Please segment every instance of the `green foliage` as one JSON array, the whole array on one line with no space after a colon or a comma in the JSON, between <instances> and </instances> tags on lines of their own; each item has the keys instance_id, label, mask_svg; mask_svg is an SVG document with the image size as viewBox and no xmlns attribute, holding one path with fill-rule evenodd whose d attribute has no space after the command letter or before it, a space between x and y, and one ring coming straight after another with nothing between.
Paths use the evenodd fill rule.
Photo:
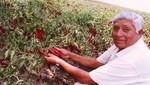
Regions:
<instances>
[{"instance_id":1,"label":"green foliage","mask_svg":"<svg viewBox=\"0 0 150 85\"><path fill-rule=\"evenodd\" d=\"M91 6L96 4L94 3L88 3L84 4L75 2L72 0L39 0L2 0L0 3L0 26L2 26L2 35L0 32L0 58L4 58L4 62L9 65L5 67L0 66L0 84L4 84L8 85L14 83L14 81L19 82L28 82L31 80L24 80L19 76L25 68L29 73L34 74L38 74L39 70L45 66L44 60L37 52L40 48L45 50L49 47L64 47L68 49L73 43L83 51L79 55L88 56L97 56L100 51L104 51L109 47L112 42L111 35L111 27L107 25L110 19L118 12L112 9L107 9L100 6L100 8L95 7ZM39 40L36 35L37 28L43 31L43 38ZM149 33L150 26L146 25L147 29L148 29L145 34L149 38L148 32ZM90 32L90 30L95 30L94 32ZM146 21L150 20L148 17ZM86 2L88 1L83 1Z\"/></svg>"}]
</instances>

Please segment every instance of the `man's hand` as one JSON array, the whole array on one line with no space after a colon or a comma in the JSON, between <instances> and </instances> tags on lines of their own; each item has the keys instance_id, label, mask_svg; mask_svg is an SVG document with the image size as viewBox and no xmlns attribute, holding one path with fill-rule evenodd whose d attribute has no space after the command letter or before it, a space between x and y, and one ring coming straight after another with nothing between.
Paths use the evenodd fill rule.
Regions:
<instances>
[{"instance_id":1,"label":"man's hand","mask_svg":"<svg viewBox=\"0 0 150 85\"><path fill-rule=\"evenodd\" d=\"M62 48L63 49L57 48L61 53L62 54L62 58L70 58L70 56L71 52L67 50Z\"/></svg>"},{"instance_id":2,"label":"man's hand","mask_svg":"<svg viewBox=\"0 0 150 85\"><path fill-rule=\"evenodd\" d=\"M46 57L45 55L45 59L46 59L48 63L59 64L59 62L62 60L60 58L52 54L49 54L50 57Z\"/></svg>"}]
</instances>

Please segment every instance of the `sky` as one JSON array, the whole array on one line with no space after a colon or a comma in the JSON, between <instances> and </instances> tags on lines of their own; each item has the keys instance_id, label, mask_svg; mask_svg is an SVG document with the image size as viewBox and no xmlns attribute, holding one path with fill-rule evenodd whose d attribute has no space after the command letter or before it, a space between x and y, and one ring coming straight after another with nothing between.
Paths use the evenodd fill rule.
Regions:
<instances>
[{"instance_id":1,"label":"sky","mask_svg":"<svg viewBox=\"0 0 150 85\"><path fill-rule=\"evenodd\" d=\"M123 7L132 9L137 10L143 12L150 13L150 0L96 0L99 1L105 2L111 4L112 4Z\"/></svg>"}]
</instances>

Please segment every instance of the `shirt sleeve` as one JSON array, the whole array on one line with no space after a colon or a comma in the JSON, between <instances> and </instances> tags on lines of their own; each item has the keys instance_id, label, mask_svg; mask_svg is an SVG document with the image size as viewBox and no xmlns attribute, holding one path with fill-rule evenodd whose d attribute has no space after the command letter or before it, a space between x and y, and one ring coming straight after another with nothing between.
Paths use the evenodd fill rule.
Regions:
<instances>
[{"instance_id":1,"label":"shirt sleeve","mask_svg":"<svg viewBox=\"0 0 150 85\"><path fill-rule=\"evenodd\" d=\"M100 85L125 85L130 84L137 81L138 75L134 68L126 61L122 60L124 59L117 59L119 58L115 59L115 60L110 62L110 63L104 65L90 72L89 74L92 80L99 84Z\"/></svg>"},{"instance_id":2,"label":"shirt sleeve","mask_svg":"<svg viewBox=\"0 0 150 85\"><path fill-rule=\"evenodd\" d=\"M114 45L111 47L101 55L97 58L98 61L104 64L106 64L108 60L111 55L111 54L114 50L115 48L116 50L116 46Z\"/></svg>"}]
</instances>

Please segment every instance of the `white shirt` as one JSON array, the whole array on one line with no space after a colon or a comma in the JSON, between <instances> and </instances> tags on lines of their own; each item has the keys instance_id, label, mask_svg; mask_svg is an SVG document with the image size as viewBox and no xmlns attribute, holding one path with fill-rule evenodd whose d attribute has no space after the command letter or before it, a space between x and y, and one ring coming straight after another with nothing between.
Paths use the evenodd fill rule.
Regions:
<instances>
[{"instance_id":1,"label":"white shirt","mask_svg":"<svg viewBox=\"0 0 150 85\"><path fill-rule=\"evenodd\" d=\"M94 81L100 85L150 85L150 51L146 45L143 40L143 38L141 38L133 45L122 50L118 52L118 48L114 45L110 48L103 54L99 57L98 56L97 60L104 64L106 64L100 67L90 72L89 74L93 81Z\"/></svg>"}]
</instances>

